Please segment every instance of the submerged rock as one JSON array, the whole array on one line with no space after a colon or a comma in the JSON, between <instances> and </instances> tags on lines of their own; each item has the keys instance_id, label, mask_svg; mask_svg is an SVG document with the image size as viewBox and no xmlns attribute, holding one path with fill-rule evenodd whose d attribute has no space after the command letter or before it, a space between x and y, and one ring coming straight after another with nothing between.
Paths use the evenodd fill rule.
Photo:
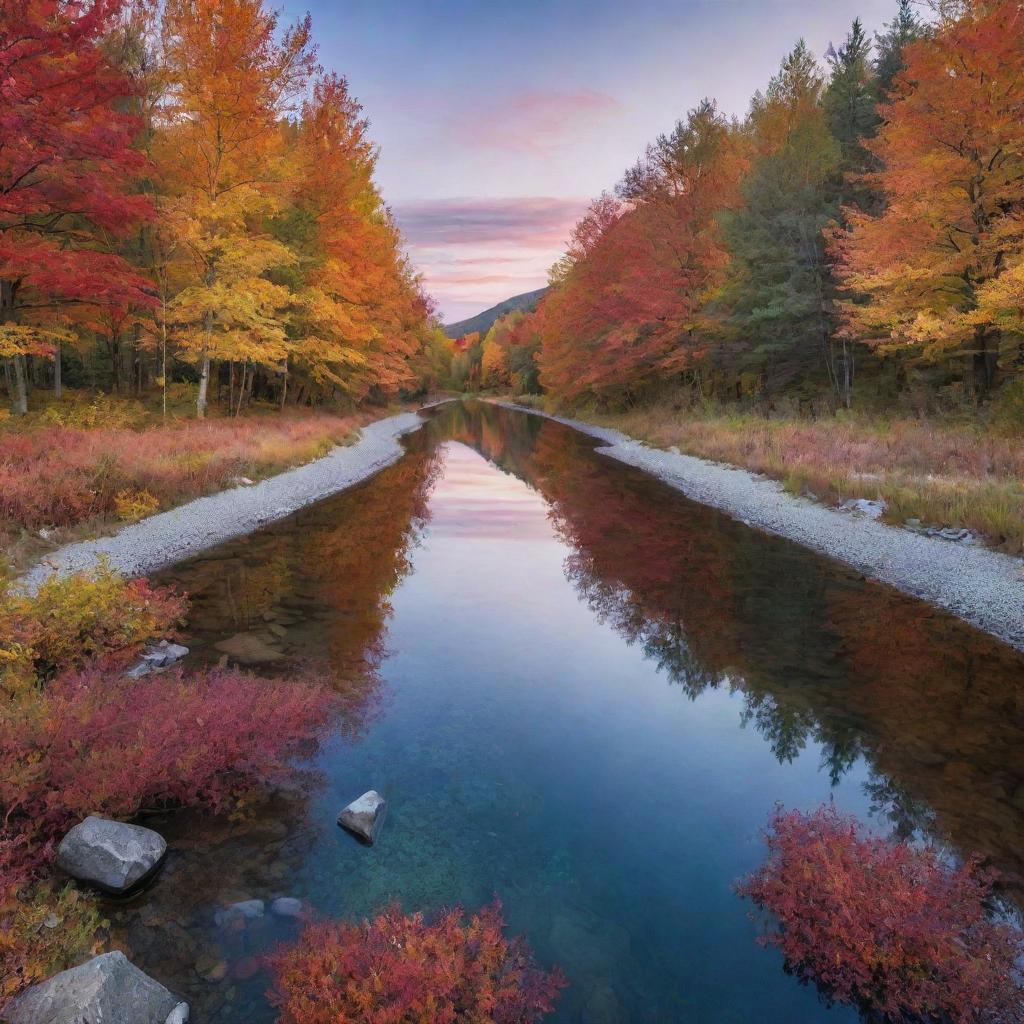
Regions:
<instances>
[{"instance_id":1,"label":"submerged rock","mask_svg":"<svg viewBox=\"0 0 1024 1024\"><path fill-rule=\"evenodd\" d=\"M185 1024L189 1016L189 1006L130 962L121 951L116 951L96 957L77 967L62 972L39 984L32 986L8 1005L1 1017L8 1024L97 1024L104 1022L122 1024Z\"/></svg>"},{"instance_id":2,"label":"submerged rock","mask_svg":"<svg viewBox=\"0 0 1024 1024\"><path fill-rule=\"evenodd\" d=\"M242 664L259 664L276 662L286 659L285 655L271 646L257 635L252 633L239 633L214 644L215 648Z\"/></svg>"},{"instance_id":3,"label":"submerged rock","mask_svg":"<svg viewBox=\"0 0 1024 1024\"><path fill-rule=\"evenodd\" d=\"M167 847L164 838L151 829L93 816L89 816L66 834L58 848L56 862L59 868L75 879L88 883L116 895L128 891L143 881L155 871L164 857Z\"/></svg>"},{"instance_id":4,"label":"submerged rock","mask_svg":"<svg viewBox=\"0 0 1024 1024\"><path fill-rule=\"evenodd\" d=\"M263 917L265 913L265 902L260 899L250 899L235 902L215 914L215 922L218 927L230 924L234 921L252 921Z\"/></svg>"},{"instance_id":5,"label":"submerged rock","mask_svg":"<svg viewBox=\"0 0 1024 1024\"><path fill-rule=\"evenodd\" d=\"M280 897L275 899L271 902L270 909L273 914L282 917L298 917L302 915L303 909L302 901L293 897Z\"/></svg>"},{"instance_id":6,"label":"submerged rock","mask_svg":"<svg viewBox=\"0 0 1024 1024\"><path fill-rule=\"evenodd\" d=\"M338 824L368 844L373 844L382 823L386 802L376 791L372 790L365 793L342 810L338 818Z\"/></svg>"}]
</instances>

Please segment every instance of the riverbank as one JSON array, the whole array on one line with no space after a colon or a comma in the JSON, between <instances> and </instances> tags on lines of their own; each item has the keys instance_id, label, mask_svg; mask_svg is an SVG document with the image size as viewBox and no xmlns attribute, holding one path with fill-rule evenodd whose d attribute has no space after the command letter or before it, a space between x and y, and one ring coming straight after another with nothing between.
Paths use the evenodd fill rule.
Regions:
<instances>
[{"instance_id":1,"label":"riverbank","mask_svg":"<svg viewBox=\"0 0 1024 1024\"><path fill-rule=\"evenodd\" d=\"M402 457L403 451L398 439L421 426L423 421L415 411L384 418L364 426L357 440L313 461L249 486L244 485L197 499L124 527L112 536L67 545L56 550L24 574L20 581L32 590L53 574L65 575L94 567L102 561L126 577L142 576L189 557L198 552L282 518L315 501L361 482Z\"/></svg>"},{"instance_id":2,"label":"riverbank","mask_svg":"<svg viewBox=\"0 0 1024 1024\"><path fill-rule=\"evenodd\" d=\"M810 497L836 507L850 500L868 499L884 503L883 521L896 525L910 524L923 530L968 530L989 547L1015 555L1024 555L1024 453L1019 428L987 411L971 419L925 419L916 417L845 414L812 419L783 415L766 416L732 409L709 407L685 411L665 402L613 413L574 413L589 422L618 430L649 445L743 468L779 480L790 494Z\"/></svg>"},{"instance_id":3,"label":"riverbank","mask_svg":"<svg viewBox=\"0 0 1024 1024\"><path fill-rule=\"evenodd\" d=\"M102 397L86 405L72 400L60 407L49 405L42 415L22 421L0 420L0 558L6 558L15 570L23 570L64 545L112 534L125 525L242 483L261 480L305 464L358 437L359 429L374 419L400 410L356 410L343 414L313 410L255 411L238 419L214 415L205 420L170 418L164 422L143 410L137 401Z\"/></svg>"},{"instance_id":4,"label":"riverbank","mask_svg":"<svg viewBox=\"0 0 1024 1024\"><path fill-rule=\"evenodd\" d=\"M1024 560L975 545L918 534L903 528L887 525L859 512L841 511L786 492L780 482L744 470L671 451L655 449L617 430L559 416L507 401L495 400L496 404L558 421L604 442L599 452L650 473L695 501L715 507L748 525L790 539L820 553L851 565L867 575L910 595L931 602L1018 649L1024 650Z\"/></svg>"}]
</instances>

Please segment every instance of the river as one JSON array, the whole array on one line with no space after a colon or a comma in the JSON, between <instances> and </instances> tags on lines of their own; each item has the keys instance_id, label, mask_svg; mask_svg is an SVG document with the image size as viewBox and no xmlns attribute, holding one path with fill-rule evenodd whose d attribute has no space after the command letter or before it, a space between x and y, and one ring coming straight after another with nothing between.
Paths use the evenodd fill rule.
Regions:
<instances>
[{"instance_id":1,"label":"river","mask_svg":"<svg viewBox=\"0 0 1024 1024\"><path fill-rule=\"evenodd\" d=\"M775 805L809 809L830 800L881 831L939 843L953 856L979 854L1001 871L1007 902L1020 904L1024 862L1024 656L946 615L788 542L756 532L595 451L595 441L554 422L478 402L436 409L425 428L407 438L405 458L371 480L252 535L230 542L157 577L185 588L194 602L186 631L192 662L219 661L223 641L254 669L283 675L302 661L327 669L344 699L345 717L323 749L297 767L294 782L239 822L185 813L157 820L172 849L158 882L128 903L107 905L115 937L142 967L189 999L197 1022L272 1022L258 954L294 934L295 924L269 914L243 928L217 927L217 910L237 900L298 896L320 917L362 917L394 900L410 911L459 904L471 910L499 896L511 931L525 934L543 964L560 964L570 981L554 1020L562 1022L836 1022L857 1020L852 1010L830 1007L784 972L778 955L757 945L761 925L732 887L764 857L763 830ZM390 809L377 845L362 847L334 824L340 808L370 787L386 795Z\"/></svg>"}]
</instances>

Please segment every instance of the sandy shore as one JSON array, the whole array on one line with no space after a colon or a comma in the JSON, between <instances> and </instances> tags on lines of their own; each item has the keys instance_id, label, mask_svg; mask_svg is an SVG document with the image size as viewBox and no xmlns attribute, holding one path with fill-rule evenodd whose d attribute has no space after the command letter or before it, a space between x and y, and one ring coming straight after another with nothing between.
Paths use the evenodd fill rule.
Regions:
<instances>
[{"instance_id":1,"label":"sandy shore","mask_svg":"<svg viewBox=\"0 0 1024 1024\"><path fill-rule=\"evenodd\" d=\"M1024 650L1024 560L978 546L929 537L790 495L775 481L740 469L673 452L652 448L619 432L500 401L506 407L556 420L604 442L599 452L650 473L688 497L721 510L748 525L779 535L853 566L865 574L940 607L1017 648Z\"/></svg>"}]
</instances>

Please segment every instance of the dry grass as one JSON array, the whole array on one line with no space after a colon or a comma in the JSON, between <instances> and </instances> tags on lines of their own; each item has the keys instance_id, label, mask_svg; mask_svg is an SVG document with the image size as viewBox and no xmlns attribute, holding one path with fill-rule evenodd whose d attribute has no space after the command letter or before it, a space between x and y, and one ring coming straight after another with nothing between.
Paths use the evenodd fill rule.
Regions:
<instances>
[{"instance_id":1,"label":"dry grass","mask_svg":"<svg viewBox=\"0 0 1024 1024\"><path fill-rule=\"evenodd\" d=\"M1014 553L1024 552L1024 445L1019 438L996 435L971 425L955 425L907 419L885 420L852 418L824 420L767 419L751 415L685 414L663 406L613 415L583 414L588 421L610 426L661 448L677 447L685 453L750 469L781 481L794 494L810 493L823 501L838 503L851 498L883 499L888 505L886 519L897 524L916 517L926 526L968 528L992 545Z\"/></svg>"},{"instance_id":2,"label":"dry grass","mask_svg":"<svg viewBox=\"0 0 1024 1024\"><path fill-rule=\"evenodd\" d=\"M0 545L14 565L23 565L54 544L96 535L116 524L229 487L236 476L258 479L311 460L353 437L358 427L372 418L370 414L291 413L202 421L172 421L165 425L135 429L125 426L20 425L7 421L0 432ZM42 529L49 535L45 541L38 535Z\"/></svg>"}]
</instances>

